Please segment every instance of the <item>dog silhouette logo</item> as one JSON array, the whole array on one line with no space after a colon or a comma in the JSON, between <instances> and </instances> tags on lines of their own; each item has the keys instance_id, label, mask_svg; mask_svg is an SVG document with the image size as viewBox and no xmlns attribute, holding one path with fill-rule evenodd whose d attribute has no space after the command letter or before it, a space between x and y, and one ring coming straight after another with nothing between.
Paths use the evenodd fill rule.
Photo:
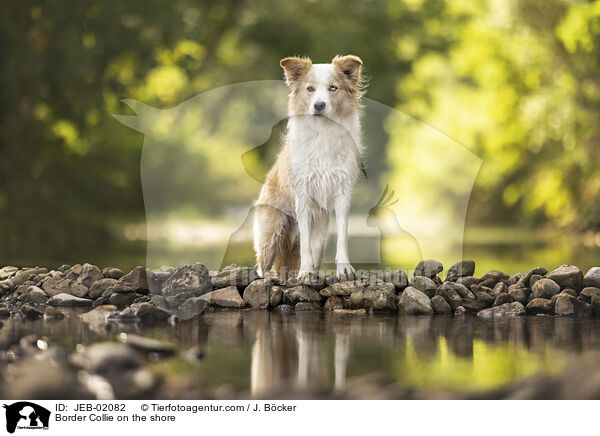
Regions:
<instances>
[{"instance_id":1,"label":"dog silhouette logo","mask_svg":"<svg viewBox=\"0 0 600 436\"><path fill-rule=\"evenodd\" d=\"M4 405L6 417L6 428L9 433L14 433L16 429L48 429L50 416L51 412L45 408L32 402L21 401L8 405Z\"/></svg>"}]
</instances>

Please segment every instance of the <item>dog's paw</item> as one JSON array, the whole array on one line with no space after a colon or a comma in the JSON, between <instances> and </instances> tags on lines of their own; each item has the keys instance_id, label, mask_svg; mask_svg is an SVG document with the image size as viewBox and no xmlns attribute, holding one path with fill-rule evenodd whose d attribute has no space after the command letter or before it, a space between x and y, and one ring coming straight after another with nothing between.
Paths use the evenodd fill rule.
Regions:
<instances>
[{"instance_id":1,"label":"dog's paw","mask_svg":"<svg viewBox=\"0 0 600 436\"><path fill-rule=\"evenodd\" d=\"M337 266L336 276L338 280L343 281L354 280L355 278L355 270L350 263L338 263Z\"/></svg>"},{"instance_id":2,"label":"dog's paw","mask_svg":"<svg viewBox=\"0 0 600 436\"><path fill-rule=\"evenodd\" d=\"M315 272L311 269L305 268L301 268L298 273L297 279L299 282L304 283L310 282L315 275Z\"/></svg>"}]
</instances>

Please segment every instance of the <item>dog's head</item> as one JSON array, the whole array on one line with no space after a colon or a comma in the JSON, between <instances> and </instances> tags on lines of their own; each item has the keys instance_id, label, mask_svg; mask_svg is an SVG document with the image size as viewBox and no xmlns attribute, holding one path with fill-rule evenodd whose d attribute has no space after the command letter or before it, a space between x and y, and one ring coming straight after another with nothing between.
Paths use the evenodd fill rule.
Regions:
<instances>
[{"instance_id":1,"label":"dog's head","mask_svg":"<svg viewBox=\"0 0 600 436\"><path fill-rule=\"evenodd\" d=\"M286 83L291 88L290 101L290 113L296 115L311 115L317 117L327 117L337 119L341 119L353 114L359 107L359 102L363 92L363 80L361 75L362 63L361 59L352 55L346 56L336 56L330 64L312 64L311 60L307 58L290 57L282 59L280 63L285 72Z\"/></svg>"}]
</instances>

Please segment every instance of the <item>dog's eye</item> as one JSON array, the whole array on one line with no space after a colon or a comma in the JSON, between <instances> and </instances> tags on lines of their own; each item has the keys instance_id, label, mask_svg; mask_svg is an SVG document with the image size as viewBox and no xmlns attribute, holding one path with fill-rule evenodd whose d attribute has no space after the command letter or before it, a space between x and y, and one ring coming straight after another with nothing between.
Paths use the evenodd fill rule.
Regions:
<instances>
[{"instance_id":1,"label":"dog's eye","mask_svg":"<svg viewBox=\"0 0 600 436\"><path fill-rule=\"evenodd\" d=\"M335 85L331 85L329 88L329 91L332 92L336 91L338 89Z\"/></svg>"},{"instance_id":2,"label":"dog's eye","mask_svg":"<svg viewBox=\"0 0 600 436\"><path fill-rule=\"evenodd\" d=\"M312 92L316 91L315 90L315 88L311 85L310 84L307 88L307 91Z\"/></svg>"}]
</instances>

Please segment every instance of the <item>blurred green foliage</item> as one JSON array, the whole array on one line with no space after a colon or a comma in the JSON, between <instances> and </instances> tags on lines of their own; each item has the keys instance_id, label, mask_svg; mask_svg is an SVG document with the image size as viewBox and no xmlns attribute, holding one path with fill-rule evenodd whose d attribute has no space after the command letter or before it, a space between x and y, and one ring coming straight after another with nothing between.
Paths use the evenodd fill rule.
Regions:
<instances>
[{"instance_id":1,"label":"blurred green foliage","mask_svg":"<svg viewBox=\"0 0 600 436\"><path fill-rule=\"evenodd\" d=\"M236 82L281 78L280 59L293 54L309 55L314 61L327 62L337 53L360 55L372 80L367 96L417 117L450 136L484 160L468 213L472 223L549 223L584 228L600 227L600 178L598 174L600 91L600 1L532 0L419 0L357 1L191 0L106 2L98 0L2 2L0 9L2 112L0 135L0 253L6 258L24 253L109 247L114 227L144 218L139 165L144 136L119 124L110 114L131 112L119 99L132 98L160 108L172 107L203 91ZM390 146L369 163L371 168L387 168L392 177L411 161L402 158L401 137L425 142L419 133L390 129ZM218 213L212 198L198 204L202 214ZM225 165L210 169L217 179L227 170Z\"/></svg>"}]
</instances>

